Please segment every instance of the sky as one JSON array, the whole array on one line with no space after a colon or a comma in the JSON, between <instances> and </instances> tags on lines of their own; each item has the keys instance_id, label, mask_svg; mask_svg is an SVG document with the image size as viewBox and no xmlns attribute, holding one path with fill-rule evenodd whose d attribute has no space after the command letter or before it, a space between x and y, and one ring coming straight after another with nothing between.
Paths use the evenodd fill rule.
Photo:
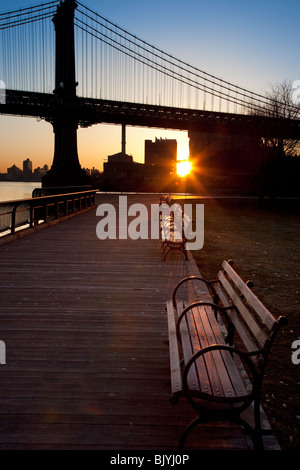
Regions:
<instances>
[{"instance_id":1,"label":"sky","mask_svg":"<svg viewBox=\"0 0 300 470\"><path fill-rule=\"evenodd\" d=\"M210 0L153 0L148 2L137 0L81 0L81 3L132 33L172 55L230 82L262 94L270 90L271 86L285 80L294 81L300 79L300 0L279 1L275 0ZM26 158L32 160L34 168L47 164L51 166L53 158L54 138L51 124L31 118L0 116L0 172L6 172L7 168L15 164L20 168ZM102 164L107 156L121 151L121 126L101 124L78 130L78 151L81 167L102 169ZM176 138L178 142L178 158L188 158L188 140L186 132L167 131L162 129L151 129L126 127L126 152L132 155L135 161L144 162L144 143L145 139L166 138ZM31 0L0 0L0 12L38 4L42 2Z\"/></svg>"}]
</instances>

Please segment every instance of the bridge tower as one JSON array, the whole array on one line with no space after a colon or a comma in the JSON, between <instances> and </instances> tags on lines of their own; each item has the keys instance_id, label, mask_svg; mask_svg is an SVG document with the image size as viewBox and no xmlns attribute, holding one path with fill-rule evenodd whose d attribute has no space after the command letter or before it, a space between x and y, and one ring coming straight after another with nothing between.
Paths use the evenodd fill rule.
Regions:
<instances>
[{"instance_id":1,"label":"bridge tower","mask_svg":"<svg viewBox=\"0 0 300 470\"><path fill-rule=\"evenodd\" d=\"M55 27L56 43L55 86L54 94L61 104L58 108L56 114L52 117L50 121L53 127L54 135L54 154L52 166L42 180L42 187L79 187L90 185L90 179L79 163L77 147L77 130L79 121L76 111L76 88L77 84L75 76L75 57L74 34L74 14L77 7L75 0L65 0L60 3L52 20Z\"/></svg>"}]
</instances>

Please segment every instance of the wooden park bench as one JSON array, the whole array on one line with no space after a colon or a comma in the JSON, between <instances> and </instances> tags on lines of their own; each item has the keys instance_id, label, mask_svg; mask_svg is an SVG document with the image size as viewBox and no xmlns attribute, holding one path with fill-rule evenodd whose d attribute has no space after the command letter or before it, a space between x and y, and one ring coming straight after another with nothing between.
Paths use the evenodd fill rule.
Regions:
<instances>
[{"instance_id":1,"label":"wooden park bench","mask_svg":"<svg viewBox=\"0 0 300 470\"><path fill-rule=\"evenodd\" d=\"M166 195L162 195L160 198L159 205L160 203L160 205L164 203L170 205L172 204L173 200L173 199L170 194Z\"/></svg>"},{"instance_id":2,"label":"wooden park bench","mask_svg":"<svg viewBox=\"0 0 300 470\"><path fill-rule=\"evenodd\" d=\"M172 299L167 302L171 380L171 403L175 403L184 395L199 415L186 428L179 442L180 449L184 446L187 436L197 424L211 420L220 421L224 420L238 423L251 435L255 448L263 449L262 431L260 415L260 397L265 367L272 345L280 327L287 324L286 318L282 316L276 319L258 299L247 284L237 274L232 267L233 263L224 261L216 281L207 281L197 276L190 276L179 282L174 290ZM198 300L188 305L185 300L177 299L181 290L196 289L197 283L204 283L211 295L204 301ZM253 408L254 426L250 425L241 415L247 409Z\"/></svg>"},{"instance_id":3,"label":"wooden park bench","mask_svg":"<svg viewBox=\"0 0 300 470\"><path fill-rule=\"evenodd\" d=\"M160 198L160 205L165 204L172 209L170 212L166 211L166 213L160 212L160 233L161 243L163 250L163 260L165 261L169 252L173 250L179 250L184 254L186 261L188 258L186 244L187 240L185 234L189 232L192 222L188 215L183 212L180 203L173 203L172 205L173 200L169 195L166 199ZM180 224L177 222L180 221Z\"/></svg>"}]
</instances>

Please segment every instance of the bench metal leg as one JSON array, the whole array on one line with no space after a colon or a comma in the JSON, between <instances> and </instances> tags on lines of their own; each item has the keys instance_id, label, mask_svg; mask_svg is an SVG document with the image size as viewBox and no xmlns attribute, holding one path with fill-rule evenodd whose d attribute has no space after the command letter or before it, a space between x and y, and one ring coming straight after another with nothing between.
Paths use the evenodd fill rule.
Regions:
<instances>
[{"instance_id":1,"label":"bench metal leg","mask_svg":"<svg viewBox=\"0 0 300 470\"><path fill-rule=\"evenodd\" d=\"M205 417L206 415L204 412L204 417L198 416L195 418L188 424L179 440L178 446L178 450L182 451L183 450L188 436L198 424L207 422L220 421L218 420L231 422L240 425L245 431L251 437L253 444L255 450L264 450L264 446L263 441L261 429L260 424L259 427L254 429L244 420L240 416L235 414L224 417L219 417L218 419L215 415L211 420L209 417Z\"/></svg>"},{"instance_id":2,"label":"bench metal leg","mask_svg":"<svg viewBox=\"0 0 300 470\"><path fill-rule=\"evenodd\" d=\"M186 427L179 441L178 445L178 449L179 451L183 450L186 440L188 436L191 432L197 425L201 423L202 419L198 416Z\"/></svg>"},{"instance_id":3,"label":"bench metal leg","mask_svg":"<svg viewBox=\"0 0 300 470\"><path fill-rule=\"evenodd\" d=\"M254 438L256 443L255 445L259 450L263 449L262 431L261 424L260 404L260 400L255 400L254 403L254 410L255 430L255 436Z\"/></svg>"},{"instance_id":4,"label":"bench metal leg","mask_svg":"<svg viewBox=\"0 0 300 470\"><path fill-rule=\"evenodd\" d=\"M163 261L165 261L167 255L170 251L175 250L181 251L184 255L185 256L185 260L188 261L188 257L187 252L184 248L180 247L172 247L168 246L166 251L164 252Z\"/></svg>"},{"instance_id":5,"label":"bench metal leg","mask_svg":"<svg viewBox=\"0 0 300 470\"><path fill-rule=\"evenodd\" d=\"M238 423L241 427L245 429L246 433L248 433L251 437L255 450L264 450L264 448L261 429L259 425L259 429L253 429L247 422L240 418L238 421Z\"/></svg>"}]
</instances>

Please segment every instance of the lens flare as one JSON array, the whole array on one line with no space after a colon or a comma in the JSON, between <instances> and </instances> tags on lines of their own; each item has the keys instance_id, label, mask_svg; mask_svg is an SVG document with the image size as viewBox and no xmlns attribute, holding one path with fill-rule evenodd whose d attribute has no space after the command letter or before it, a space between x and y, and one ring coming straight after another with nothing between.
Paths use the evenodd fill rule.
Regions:
<instances>
[{"instance_id":1,"label":"lens flare","mask_svg":"<svg viewBox=\"0 0 300 470\"><path fill-rule=\"evenodd\" d=\"M190 173L191 169L191 164L189 160L182 160L177 162L177 174L181 177L187 176Z\"/></svg>"}]
</instances>

